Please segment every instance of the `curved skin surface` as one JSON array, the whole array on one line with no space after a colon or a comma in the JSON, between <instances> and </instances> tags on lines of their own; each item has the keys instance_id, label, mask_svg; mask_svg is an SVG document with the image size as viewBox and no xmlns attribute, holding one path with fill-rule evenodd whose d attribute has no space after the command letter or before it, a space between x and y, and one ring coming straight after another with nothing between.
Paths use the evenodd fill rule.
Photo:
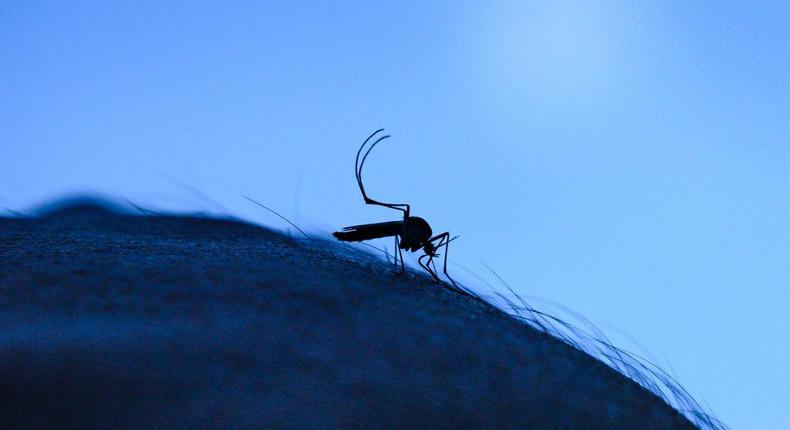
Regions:
<instances>
[{"instance_id":1,"label":"curved skin surface","mask_svg":"<svg viewBox=\"0 0 790 430\"><path fill-rule=\"evenodd\" d=\"M695 429L689 421L650 392L586 354L514 320L493 307L447 289L415 271L397 278L383 260L330 242L295 240L267 229L235 221L194 217L132 216L85 204L65 207L38 218L0 218L0 428L498 428L543 429Z\"/></svg>"}]
</instances>

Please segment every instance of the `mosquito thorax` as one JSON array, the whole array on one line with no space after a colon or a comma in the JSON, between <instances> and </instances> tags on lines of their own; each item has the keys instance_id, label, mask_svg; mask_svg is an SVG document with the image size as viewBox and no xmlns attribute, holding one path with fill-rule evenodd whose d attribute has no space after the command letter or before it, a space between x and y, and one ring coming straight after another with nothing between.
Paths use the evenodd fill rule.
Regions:
<instances>
[{"instance_id":1,"label":"mosquito thorax","mask_svg":"<svg viewBox=\"0 0 790 430\"><path fill-rule=\"evenodd\" d=\"M404 220L404 224L402 236L403 240L415 244L420 244L420 246L432 236L432 230L429 225L423 218L410 216Z\"/></svg>"}]
</instances>

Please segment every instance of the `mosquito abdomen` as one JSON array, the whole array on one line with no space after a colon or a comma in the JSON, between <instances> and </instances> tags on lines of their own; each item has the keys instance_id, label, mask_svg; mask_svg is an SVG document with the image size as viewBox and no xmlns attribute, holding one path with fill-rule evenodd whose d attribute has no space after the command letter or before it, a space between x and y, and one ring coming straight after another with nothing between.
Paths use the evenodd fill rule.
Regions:
<instances>
[{"instance_id":1,"label":"mosquito abdomen","mask_svg":"<svg viewBox=\"0 0 790 430\"><path fill-rule=\"evenodd\" d=\"M403 228L403 221L392 221L390 222L385 222L359 225L344 227L342 231L333 233L333 236L342 241L361 241L399 235Z\"/></svg>"}]
</instances>

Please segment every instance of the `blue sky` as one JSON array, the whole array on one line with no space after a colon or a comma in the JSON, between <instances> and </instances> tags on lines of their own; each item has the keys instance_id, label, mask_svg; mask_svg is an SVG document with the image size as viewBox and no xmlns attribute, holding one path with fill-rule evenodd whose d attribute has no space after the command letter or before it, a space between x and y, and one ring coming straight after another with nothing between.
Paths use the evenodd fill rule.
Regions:
<instances>
[{"instance_id":1,"label":"blue sky","mask_svg":"<svg viewBox=\"0 0 790 430\"><path fill-rule=\"evenodd\" d=\"M344 225L398 218L395 212L363 206L352 174L353 156L362 139L381 126L394 136L373 153L364 172L371 195L386 201L407 202L436 229L462 235L453 245L452 261L486 277L482 259L524 295L558 302L586 316L629 347L625 332L672 372L696 396L733 428L780 429L790 424L785 402L790 396L790 349L782 343L790 329L790 224L790 5L786 2L628 2L494 2L213 2L11 2L0 3L0 205L19 211L70 192L100 192L159 209L220 211L278 227L281 221L245 202L240 193L256 198L311 231L327 233Z\"/></svg>"}]
</instances>

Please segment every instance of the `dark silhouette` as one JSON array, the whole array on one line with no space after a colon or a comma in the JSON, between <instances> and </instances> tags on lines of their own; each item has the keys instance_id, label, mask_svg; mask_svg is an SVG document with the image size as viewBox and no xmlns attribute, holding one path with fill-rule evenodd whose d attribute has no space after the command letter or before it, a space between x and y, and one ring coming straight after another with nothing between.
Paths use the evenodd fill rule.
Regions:
<instances>
[{"instance_id":1,"label":"dark silhouette","mask_svg":"<svg viewBox=\"0 0 790 430\"><path fill-rule=\"evenodd\" d=\"M390 137L390 134L379 137L371 144L360 161L362 151L371 139L384 129L379 129L370 135L362 144L357 153L355 163L355 173L357 182L366 204L383 206L403 212L403 220L359 225L344 227L342 231L332 233L336 238L343 241L362 241L379 238L394 236L396 249L394 265L398 266L398 257L400 257L401 273L405 272L405 266L402 253L404 249L413 252L423 249L424 255L419 257L418 262L436 281L440 281L433 259L441 255L435 252L442 247L445 247L444 256L443 272L454 286L459 288L447 271L447 255L449 251L449 243L457 237L450 238L449 232L445 232L432 237L432 230L429 224L422 218L410 215L410 205L379 202L368 197L364 188L361 175L364 164L370 152L379 142ZM426 262L422 261L427 258Z\"/></svg>"},{"instance_id":2,"label":"dark silhouette","mask_svg":"<svg viewBox=\"0 0 790 430\"><path fill-rule=\"evenodd\" d=\"M526 318L512 318L492 305L452 292L422 276L392 278L387 264L368 253L315 240L307 243L262 227L227 218L127 212L125 205L77 199L53 204L22 217L0 217L0 429L74 428L79 429L223 428L326 429L402 428L565 429L694 429L701 410L688 403L676 403L691 421L649 390L661 381L628 377L562 339L526 323Z\"/></svg>"}]
</instances>

